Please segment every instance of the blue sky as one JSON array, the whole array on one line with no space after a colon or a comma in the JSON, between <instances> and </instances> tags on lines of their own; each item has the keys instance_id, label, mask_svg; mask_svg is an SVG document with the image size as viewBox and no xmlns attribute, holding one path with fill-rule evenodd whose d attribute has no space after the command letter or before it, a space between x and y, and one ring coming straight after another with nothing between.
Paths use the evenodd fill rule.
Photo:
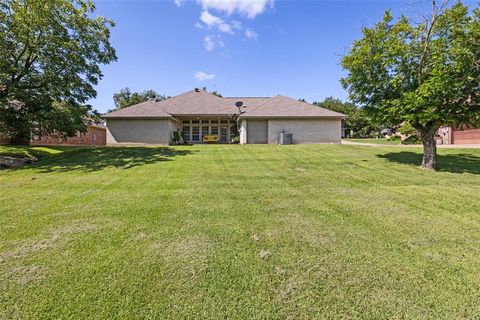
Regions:
<instances>
[{"instance_id":1,"label":"blue sky","mask_svg":"<svg viewBox=\"0 0 480 320\"><path fill-rule=\"evenodd\" d=\"M344 100L348 97L338 81L344 74L339 64L340 59L354 39L359 38L362 26L370 26L380 19L385 9L392 9L394 13L419 14L421 1L328 1L212 0L118 1L96 0L97 13L115 21L116 25L112 32L111 43L117 49L118 61L102 68L104 77L96 88L98 93L97 98L89 102L101 113L113 107L112 95L127 86L135 91L153 89L165 95L176 95L204 85L210 91L216 90L225 96L270 96L282 94L295 98L304 98L308 101L319 101L330 95Z\"/></svg>"}]
</instances>

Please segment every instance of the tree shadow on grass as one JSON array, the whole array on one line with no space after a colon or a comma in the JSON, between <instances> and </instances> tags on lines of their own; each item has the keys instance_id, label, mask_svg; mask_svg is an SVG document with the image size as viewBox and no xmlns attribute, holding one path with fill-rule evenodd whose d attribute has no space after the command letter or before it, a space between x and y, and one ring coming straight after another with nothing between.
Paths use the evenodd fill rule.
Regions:
<instances>
[{"instance_id":1,"label":"tree shadow on grass","mask_svg":"<svg viewBox=\"0 0 480 320\"><path fill-rule=\"evenodd\" d=\"M438 155L438 160L439 171L455 173L465 173L480 174L480 157L475 155L462 153L460 154ZM395 152L377 155L379 158L383 158L389 161L409 165L420 166L422 162L422 154L408 151L402 151L400 152Z\"/></svg>"},{"instance_id":2,"label":"tree shadow on grass","mask_svg":"<svg viewBox=\"0 0 480 320\"><path fill-rule=\"evenodd\" d=\"M49 158L27 167L39 169L42 173L55 172L62 172L77 171L90 172L102 170L106 168L115 168L128 169L143 165L155 163L163 161L172 161L174 157L185 156L193 153L193 151L187 150L179 150L168 147L99 147L95 148L83 148L65 152L56 156L49 157Z\"/></svg>"}]
</instances>

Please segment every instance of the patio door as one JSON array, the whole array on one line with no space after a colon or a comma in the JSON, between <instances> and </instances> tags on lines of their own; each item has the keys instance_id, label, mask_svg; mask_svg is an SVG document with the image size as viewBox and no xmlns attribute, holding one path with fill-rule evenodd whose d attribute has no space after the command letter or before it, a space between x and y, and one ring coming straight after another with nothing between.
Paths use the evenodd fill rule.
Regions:
<instances>
[{"instance_id":1,"label":"patio door","mask_svg":"<svg viewBox=\"0 0 480 320\"><path fill-rule=\"evenodd\" d=\"M229 142L228 141L228 127L222 126L220 129L220 142L225 143Z\"/></svg>"}]
</instances>

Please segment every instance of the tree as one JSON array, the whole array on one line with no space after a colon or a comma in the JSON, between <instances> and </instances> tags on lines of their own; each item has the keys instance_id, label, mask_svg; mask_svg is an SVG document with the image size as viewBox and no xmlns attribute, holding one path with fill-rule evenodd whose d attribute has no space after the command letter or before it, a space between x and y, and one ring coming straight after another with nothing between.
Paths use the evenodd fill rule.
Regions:
<instances>
[{"instance_id":1,"label":"tree","mask_svg":"<svg viewBox=\"0 0 480 320\"><path fill-rule=\"evenodd\" d=\"M57 131L61 133L73 133L69 124L80 123L88 114L89 108L84 105L87 100L96 96L96 92L93 87L103 77L99 66L116 60L116 54L109 41L110 35L109 28L113 26L113 22L102 17L93 17L95 7L93 2L85 0L1 0L0 8L0 127L18 143L29 143L32 134L36 131Z\"/></svg>"},{"instance_id":2,"label":"tree","mask_svg":"<svg viewBox=\"0 0 480 320\"><path fill-rule=\"evenodd\" d=\"M223 97L218 91L215 91L211 92L211 94L221 98Z\"/></svg>"},{"instance_id":3,"label":"tree","mask_svg":"<svg viewBox=\"0 0 480 320\"><path fill-rule=\"evenodd\" d=\"M434 137L441 124L453 124L457 123L472 124L480 121L480 11L477 7L472 11L460 2L449 7L446 0L439 5L436 1L432 1L432 11L419 25L403 15L395 24L390 11L385 12L383 19L372 28L363 28L363 38L354 42L352 48L342 59L342 67L348 71L348 75L340 81L349 92L350 98L353 102L358 103L370 114L381 121L398 125L407 121L418 131L424 147L422 167L428 169L437 169L437 151Z\"/></svg>"},{"instance_id":4,"label":"tree","mask_svg":"<svg viewBox=\"0 0 480 320\"><path fill-rule=\"evenodd\" d=\"M120 109L146 101L152 99L157 102L166 99L167 97L158 93L154 90L146 90L142 92L133 92L127 87L121 89L120 92L114 94L113 98L116 109Z\"/></svg>"},{"instance_id":5,"label":"tree","mask_svg":"<svg viewBox=\"0 0 480 320\"><path fill-rule=\"evenodd\" d=\"M380 130L380 126L374 123L366 113L363 109L359 108L354 104L349 102L344 102L338 99L331 97L327 97L321 102L313 102L313 104L327 109L345 114L348 116L343 122L344 126L353 131L353 137L365 137L369 136L373 132L377 132Z\"/></svg>"}]
</instances>

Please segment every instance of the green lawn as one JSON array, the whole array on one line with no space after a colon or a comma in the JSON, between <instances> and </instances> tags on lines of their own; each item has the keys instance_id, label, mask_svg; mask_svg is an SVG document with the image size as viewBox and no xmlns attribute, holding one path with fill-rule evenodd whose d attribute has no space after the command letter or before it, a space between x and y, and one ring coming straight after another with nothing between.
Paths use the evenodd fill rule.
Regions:
<instances>
[{"instance_id":1,"label":"green lawn","mask_svg":"<svg viewBox=\"0 0 480 320\"><path fill-rule=\"evenodd\" d=\"M357 139L345 139L345 140L353 142L364 143L373 144L377 144L396 145L400 145L402 141L398 140L390 141L388 139L382 138L377 139L373 138L359 138Z\"/></svg>"},{"instance_id":2,"label":"green lawn","mask_svg":"<svg viewBox=\"0 0 480 320\"><path fill-rule=\"evenodd\" d=\"M43 159L31 167L0 171L0 319L183 318L215 319L382 318L476 318L480 313L480 150L442 149L440 155L441 172L427 172L419 168L421 149L327 145L274 146L270 145L228 146L210 145L162 148L43 148Z\"/></svg>"}]
</instances>

